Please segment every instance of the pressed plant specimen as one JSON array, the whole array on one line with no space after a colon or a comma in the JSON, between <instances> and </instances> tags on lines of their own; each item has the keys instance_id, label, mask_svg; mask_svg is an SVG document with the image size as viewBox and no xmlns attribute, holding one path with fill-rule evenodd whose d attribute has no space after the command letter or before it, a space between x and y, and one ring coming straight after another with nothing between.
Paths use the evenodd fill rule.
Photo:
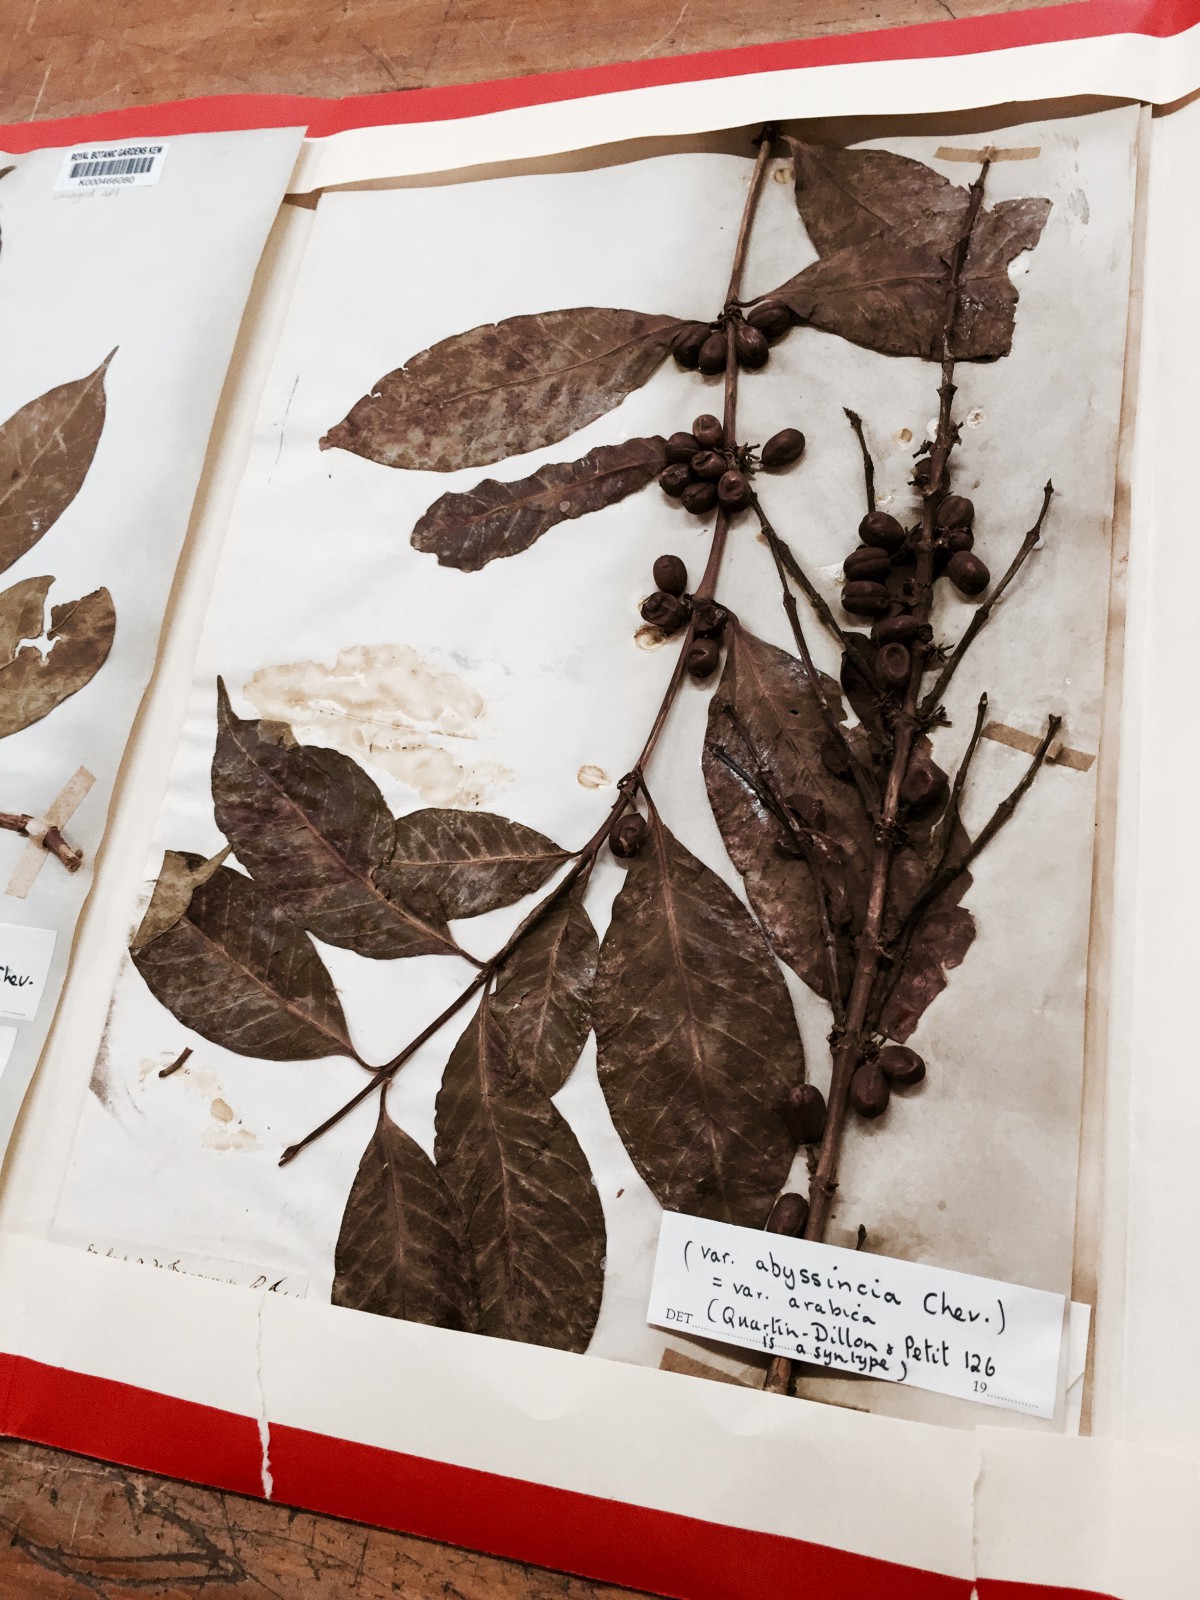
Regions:
<instances>
[{"instance_id":1,"label":"pressed plant specimen","mask_svg":"<svg viewBox=\"0 0 1200 1600\"><path fill-rule=\"evenodd\" d=\"M57 386L23 406L0 425L0 573L8 569L46 534L79 493L98 446L105 415L104 378L112 355L84 378ZM108 658L115 630L115 614L110 592L103 587L77 600L52 606L48 624L44 612L54 576L26 578L0 593L0 740L38 722L89 682ZM44 828L28 813L0 811L0 828L34 837L72 872L82 864L82 855L70 846L56 827Z\"/></svg>"},{"instance_id":2,"label":"pressed plant specimen","mask_svg":"<svg viewBox=\"0 0 1200 1600\"><path fill-rule=\"evenodd\" d=\"M706 561L694 582L678 555L659 555L641 617L678 649L670 679L591 838L572 848L496 813L428 808L394 818L369 774L341 752L297 744L286 725L242 718L219 685L212 799L228 849L212 859L170 854L132 946L137 970L178 1020L228 1049L270 1060L350 1058L367 1074L359 1092L282 1155L286 1164L368 1098L378 1097L378 1118L346 1203L336 1255L334 1301L360 1309L582 1350L594 1329L604 1279L604 1218L584 1153L553 1101L594 1030L600 1083L617 1132L650 1190L666 1208L821 1239L834 1208L841 1151L856 1118L876 1119L927 1070L908 1038L973 942L969 868L1017 812L1058 731L1053 717L1020 783L972 838L961 809L983 729L986 698L953 778L935 759L947 687L1039 541L1053 491L1030 486L1032 527L995 584L976 541L974 505L951 489L958 363L1003 358L1011 345L1016 299L1007 264L1038 241L1050 204L1037 197L985 205L988 158L966 188L903 156L788 141L799 214L819 259L765 296L745 296L743 278L757 206L780 136L768 127L761 136L722 303L708 321L595 306L524 315L448 336L382 378L320 442L398 470L457 471L553 444L611 410L668 359L722 385L722 407L683 426L439 497L412 529L413 546L466 573L519 554L558 525L652 487L712 528ZM882 356L921 357L937 374L937 425L913 456L918 515L908 524L876 506L867 426L848 412L864 460L865 503L839 597L826 598L770 515L770 476L804 470L805 438L789 415L760 447L739 436L738 394L798 323L853 341ZM389 1062L361 1058L314 938L374 959L455 953L475 968L454 1001ZM673 708L689 682L711 696L701 759L710 805L750 907L671 832L671 774L650 766ZM449 1052L436 1106L432 1157L387 1114L388 1087L416 1051L470 1006L470 1019ZM730 531L739 521L763 535L737 549L780 594L794 650L759 639L721 598ZM784 964L830 1008L828 1097L809 1080ZM449 925L546 890L489 960L467 956ZM602 943L584 907L589 878L604 849L626 866ZM841 652L840 681L817 670L806 631L816 624ZM809 1194L785 1191L798 1149L810 1149ZM769 1385L786 1387L787 1365L776 1364Z\"/></svg>"}]
</instances>

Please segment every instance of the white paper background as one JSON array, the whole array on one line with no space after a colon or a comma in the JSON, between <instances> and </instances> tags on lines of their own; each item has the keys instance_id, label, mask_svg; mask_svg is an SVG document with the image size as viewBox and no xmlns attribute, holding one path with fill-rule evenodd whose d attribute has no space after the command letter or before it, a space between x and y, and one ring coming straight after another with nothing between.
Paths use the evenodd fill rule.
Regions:
<instances>
[{"instance_id":1,"label":"white paper background","mask_svg":"<svg viewBox=\"0 0 1200 1600\"><path fill-rule=\"evenodd\" d=\"M672 547L698 572L708 533L652 492L549 535L529 553L468 576L443 569L407 545L411 525L437 494L487 475L396 473L339 452L318 453L315 442L380 375L432 340L490 319L557 305L609 304L705 315L721 300L749 162L696 156L463 188L325 197L262 406L256 441L215 592L184 736L148 870L156 873L161 848L219 849L208 793L214 675L223 674L243 715L255 709L243 688L261 669L367 649L387 709L429 759L394 754L371 769L397 812L444 795L444 781L571 844L589 835L613 794L576 781L586 765L617 779L634 756L670 667L669 651L646 653L632 641L653 555ZM974 949L914 1039L932 1062L926 1088L848 1141L835 1243L865 1221L873 1249L1062 1292L1069 1288L1094 777L1047 770L1010 831L980 864L969 900L981 928ZM1000 142L1042 145L1040 161L996 165L988 195L1049 194L1056 203L1039 249L1013 270L1022 295L1014 355L996 366L964 369L962 411L973 413L955 486L977 498L979 550L1001 571L1053 475L1059 493L1045 549L977 647L955 687L946 755L964 740L974 699L986 683L997 718L1037 731L1049 710L1066 711L1068 743L1092 752L1098 731L1115 433L1124 337L1136 111L1009 130ZM126 968L97 1071L102 1103L89 1100L59 1217L63 1231L169 1247L311 1276L314 1295L327 1295L340 1212L372 1119L364 1109L282 1173L276 1155L360 1085L347 1063L271 1064L247 1061L187 1035ZM764 483L764 502L829 592L859 515L859 459L840 406L862 410L879 456L880 491L903 497L907 462L935 409L933 368L880 358L824 335L798 330L743 387L742 435L753 440L789 420L809 434L808 460L789 477ZM654 1363L664 1339L642 1323L659 1214L616 1139L596 1084L591 1045L558 1101L591 1158L609 1222L609 1273L594 1353ZM451 960L375 964L325 948L360 1050L383 1061L451 997L467 975ZM649 774L669 821L686 843L735 881L705 803L696 759L708 691L687 690ZM496 468L508 479L617 438L685 426L718 392L668 365L640 393L570 441ZM744 523L735 533L721 593L758 632L787 644L769 560ZM812 258L786 183L768 183L747 286L766 289ZM393 1114L430 1147L433 1097L454 1027L407 1066L389 1102ZM977 825L1023 770L1025 757L985 743L967 817ZM825 1078L826 1011L795 983L813 1077ZM473 950L489 954L520 911L503 912L458 930ZM588 904L601 929L622 869L603 861ZM460 709L457 723L413 717L428 693ZM156 1074L188 1042L197 1048L188 1069L163 1082ZM887 145L929 161L937 139L889 140ZM315 742L330 738L330 721L315 716L297 732ZM948 634L968 615L955 605Z\"/></svg>"},{"instance_id":2,"label":"white paper background","mask_svg":"<svg viewBox=\"0 0 1200 1600\"><path fill-rule=\"evenodd\" d=\"M0 588L43 573L58 576L49 598L54 605L107 585L118 620L111 655L91 683L40 722L0 742L0 808L42 813L80 764L98 780L64 831L86 860L75 876L48 859L26 900L0 895L0 921L55 929L59 937L45 998L36 1022L22 1026L0 1089L0 1152L4 1148L46 1035L70 955L74 925L89 889L113 784L137 705L154 662L159 632L214 414L249 286L299 147L296 129L173 138L169 165L157 186L68 195L53 193L63 154L53 148L22 157L0 185L0 348L0 419L55 386L88 374L117 346L106 380L107 412L103 434L83 487L52 529L0 578ZM0 833L0 889L27 845L22 837Z\"/></svg>"}]
</instances>

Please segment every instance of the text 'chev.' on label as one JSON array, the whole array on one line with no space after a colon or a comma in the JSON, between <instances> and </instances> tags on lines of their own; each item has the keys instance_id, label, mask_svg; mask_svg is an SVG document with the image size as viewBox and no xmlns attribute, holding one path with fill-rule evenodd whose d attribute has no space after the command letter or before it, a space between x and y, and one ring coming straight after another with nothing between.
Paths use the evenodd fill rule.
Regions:
<instances>
[{"instance_id":1,"label":"text 'chev.' on label","mask_svg":"<svg viewBox=\"0 0 1200 1600\"><path fill-rule=\"evenodd\" d=\"M45 987L56 943L55 931L10 924L0 924L0 1018L29 1022L35 1019Z\"/></svg>"},{"instance_id":2,"label":"text 'chev.' on label","mask_svg":"<svg viewBox=\"0 0 1200 1600\"><path fill-rule=\"evenodd\" d=\"M652 1325L797 1359L819 1366L909 1385L1049 1419L1054 1414L1065 1309L1064 1296L934 1267L672 1213L664 1213L647 1318Z\"/></svg>"}]
</instances>

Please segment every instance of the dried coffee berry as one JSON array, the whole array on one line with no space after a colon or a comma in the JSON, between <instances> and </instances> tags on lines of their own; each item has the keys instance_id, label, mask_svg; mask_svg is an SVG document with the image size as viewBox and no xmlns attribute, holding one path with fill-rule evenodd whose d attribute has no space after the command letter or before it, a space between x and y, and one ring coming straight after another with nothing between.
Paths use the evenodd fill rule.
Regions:
<instances>
[{"instance_id":1,"label":"dried coffee berry","mask_svg":"<svg viewBox=\"0 0 1200 1600\"><path fill-rule=\"evenodd\" d=\"M686 370L695 370L698 365L700 351L711 330L709 325L700 323L687 326L674 337L671 348L677 364Z\"/></svg>"},{"instance_id":2,"label":"dried coffee berry","mask_svg":"<svg viewBox=\"0 0 1200 1600\"><path fill-rule=\"evenodd\" d=\"M686 464L677 462L667 467L659 476L659 485L670 498L679 498L692 479L690 467Z\"/></svg>"},{"instance_id":3,"label":"dried coffee berry","mask_svg":"<svg viewBox=\"0 0 1200 1600\"><path fill-rule=\"evenodd\" d=\"M922 626L914 616L902 614L881 619L873 625L871 637L879 646L895 642L903 644L910 643L922 634Z\"/></svg>"},{"instance_id":4,"label":"dried coffee berry","mask_svg":"<svg viewBox=\"0 0 1200 1600\"><path fill-rule=\"evenodd\" d=\"M718 329L710 333L700 348L698 360L699 371L707 375L715 375L725 371L727 356L727 344L726 335L723 329Z\"/></svg>"},{"instance_id":5,"label":"dried coffee berry","mask_svg":"<svg viewBox=\"0 0 1200 1600\"><path fill-rule=\"evenodd\" d=\"M717 501L717 492L716 485L710 482L690 482L681 495L682 506L691 514L699 516L704 515L713 509Z\"/></svg>"},{"instance_id":6,"label":"dried coffee berry","mask_svg":"<svg viewBox=\"0 0 1200 1600\"><path fill-rule=\"evenodd\" d=\"M975 512L973 504L970 499L964 496L951 494L942 501L938 508L935 519L936 528L947 530L959 528L969 528L973 522Z\"/></svg>"},{"instance_id":7,"label":"dried coffee berry","mask_svg":"<svg viewBox=\"0 0 1200 1600\"><path fill-rule=\"evenodd\" d=\"M637 855L645 840L647 832L647 825L644 817L635 812L622 816L609 833L609 844L612 854L622 859L629 859Z\"/></svg>"},{"instance_id":8,"label":"dried coffee berry","mask_svg":"<svg viewBox=\"0 0 1200 1600\"><path fill-rule=\"evenodd\" d=\"M656 559L652 569L654 581L659 589L669 595L678 596L683 594L687 588L688 576L686 565L677 555L665 554Z\"/></svg>"},{"instance_id":9,"label":"dried coffee berry","mask_svg":"<svg viewBox=\"0 0 1200 1600\"><path fill-rule=\"evenodd\" d=\"M876 1062L864 1062L857 1067L852 1077L849 1092L850 1105L862 1116L869 1119L878 1118L886 1111L890 1097L889 1084Z\"/></svg>"},{"instance_id":10,"label":"dried coffee berry","mask_svg":"<svg viewBox=\"0 0 1200 1600\"><path fill-rule=\"evenodd\" d=\"M979 595L986 589L990 581L990 572L986 565L979 557L968 551L959 551L951 555L946 569L947 575L958 590L965 596L972 597Z\"/></svg>"},{"instance_id":11,"label":"dried coffee berry","mask_svg":"<svg viewBox=\"0 0 1200 1600\"><path fill-rule=\"evenodd\" d=\"M796 793L785 797L784 804L805 828L818 831L824 831L827 823L826 811L823 802L818 798L806 794Z\"/></svg>"},{"instance_id":12,"label":"dried coffee berry","mask_svg":"<svg viewBox=\"0 0 1200 1600\"><path fill-rule=\"evenodd\" d=\"M875 669L877 680L884 689L893 691L903 689L911 678L912 658L905 644L892 641L881 646L875 657Z\"/></svg>"},{"instance_id":13,"label":"dried coffee berry","mask_svg":"<svg viewBox=\"0 0 1200 1600\"><path fill-rule=\"evenodd\" d=\"M913 812L921 812L932 808L943 801L948 791L948 780L944 771L929 759L918 758L913 759L901 785L900 796L903 803Z\"/></svg>"},{"instance_id":14,"label":"dried coffee berry","mask_svg":"<svg viewBox=\"0 0 1200 1600\"><path fill-rule=\"evenodd\" d=\"M845 584L842 593L841 602L844 609L852 615L870 617L883 616L890 607L891 598L886 588L879 582L856 580Z\"/></svg>"},{"instance_id":15,"label":"dried coffee berry","mask_svg":"<svg viewBox=\"0 0 1200 1600\"><path fill-rule=\"evenodd\" d=\"M773 1207L766 1225L766 1231L793 1237L798 1237L803 1231L807 1221L809 1207L807 1199L798 1193L787 1193L778 1197Z\"/></svg>"},{"instance_id":16,"label":"dried coffee berry","mask_svg":"<svg viewBox=\"0 0 1200 1600\"><path fill-rule=\"evenodd\" d=\"M774 344L790 330L794 320L788 307L779 301L762 301L746 314L746 322L761 333L770 344Z\"/></svg>"},{"instance_id":17,"label":"dried coffee berry","mask_svg":"<svg viewBox=\"0 0 1200 1600\"><path fill-rule=\"evenodd\" d=\"M869 546L862 546L850 553L844 560L843 569L847 580L865 580L883 583L891 572L891 562L886 552Z\"/></svg>"},{"instance_id":18,"label":"dried coffee berry","mask_svg":"<svg viewBox=\"0 0 1200 1600\"><path fill-rule=\"evenodd\" d=\"M692 434L680 431L671 435L666 442L666 455L669 463L689 464L700 447Z\"/></svg>"},{"instance_id":19,"label":"dried coffee berry","mask_svg":"<svg viewBox=\"0 0 1200 1600\"><path fill-rule=\"evenodd\" d=\"M702 679L710 676L716 669L720 660L720 647L716 639L709 637L693 639L686 652L685 663L687 671L694 677Z\"/></svg>"},{"instance_id":20,"label":"dried coffee berry","mask_svg":"<svg viewBox=\"0 0 1200 1600\"><path fill-rule=\"evenodd\" d=\"M817 1144L823 1137L826 1119L826 1106L824 1098L815 1085L805 1084L792 1089L781 1106L779 1113L789 1133L797 1145Z\"/></svg>"},{"instance_id":21,"label":"dried coffee berry","mask_svg":"<svg viewBox=\"0 0 1200 1600\"><path fill-rule=\"evenodd\" d=\"M759 370L766 364L769 358L769 346L765 335L757 328L745 322L739 322L735 329L735 350L739 364L746 370Z\"/></svg>"},{"instance_id":22,"label":"dried coffee berry","mask_svg":"<svg viewBox=\"0 0 1200 1600\"><path fill-rule=\"evenodd\" d=\"M924 1079L926 1072L925 1062L917 1052L906 1046L889 1043L880 1050L877 1058L878 1066L891 1085L898 1087L908 1087L918 1084Z\"/></svg>"},{"instance_id":23,"label":"dried coffee berry","mask_svg":"<svg viewBox=\"0 0 1200 1600\"><path fill-rule=\"evenodd\" d=\"M822 742L819 752L822 765L834 776L844 781L850 780L853 775L851 766L845 749L841 741L830 736Z\"/></svg>"},{"instance_id":24,"label":"dried coffee berry","mask_svg":"<svg viewBox=\"0 0 1200 1600\"><path fill-rule=\"evenodd\" d=\"M766 441L760 453L760 459L763 470L773 473L782 471L799 460L805 450L805 435L794 428L786 428L779 431Z\"/></svg>"},{"instance_id":25,"label":"dried coffee berry","mask_svg":"<svg viewBox=\"0 0 1200 1600\"><path fill-rule=\"evenodd\" d=\"M695 637L721 636L729 619L727 609L712 600L706 599L693 602L692 610L693 626L693 633Z\"/></svg>"},{"instance_id":26,"label":"dried coffee berry","mask_svg":"<svg viewBox=\"0 0 1200 1600\"><path fill-rule=\"evenodd\" d=\"M722 477L728 468L728 463L724 455L714 450L699 451L691 460L690 469L696 478L716 482Z\"/></svg>"},{"instance_id":27,"label":"dried coffee berry","mask_svg":"<svg viewBox=\"0 0 1200 1600\"><path fill-rule=\"evenodd\" d=\"M691 431L703 449L712 450L719 450L724 442L723 424L719 418L711 414L703 414L696 418Z\"/></svg>"},{"instance_id":28,"label":"dried coffee berry","mask_svg":"<svg viewBox=\"0 0 1200 1600\"><path fill-rule=\"evenodd\" d=\"M970 528L953 528L946 534L945 544L947 549L951 554L963 551L969 551L973 549L974 541L974 535Z\"/></svg>"},{"instance_id":29,"label":"dried coffee berry","mask_svg":"<svg viewBox=\"0 0 1200 1600\"><path fill-rule=\"evenodd\" d=\"M873 511L865 515L859 525L858 534L862 543L893 553L905 543L906 535L902 526L896 518L887 513L879 511Z\"/></svg>"},{"instance_id":30,"label":"dried coffee berry","mask_svg":"<svg viewBox=\"0 0 1200 1600\"><path fill-rule=\"evenodd\" d=\"M727 510L735 511L743 508L749 500L749 482L740 470L730 469L723 474L717 485L717 491L720 502Z\"/></svg>"},{"instance_id":31,"label":"dried coffee berry","mask_svg":"<svg viewBox=\"0 0 1200 1600\"><path fill-rule=\"evenodd\" d=\"M669 635L676 632L687 623L689 608L683 599L671 593L656 591L646 598L640 606L641 615L646 621Z\"/></svg>"}]
</instances>

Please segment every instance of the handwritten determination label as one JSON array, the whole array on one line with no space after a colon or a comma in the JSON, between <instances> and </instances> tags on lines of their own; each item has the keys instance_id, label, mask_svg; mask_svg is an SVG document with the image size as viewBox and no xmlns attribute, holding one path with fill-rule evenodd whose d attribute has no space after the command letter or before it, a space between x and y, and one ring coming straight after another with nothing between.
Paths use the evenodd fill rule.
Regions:
<instances>
[{"instance_id":1,"label":"handwritten determination label","mask_svg":"<svg viewBox=\"0 0 1200 1600\"><path fill-rule=\"evenodd\" d=\"M159 183L168 148L167 143L155 141L128 141L116 144L78 146L67 151L54 187L57 193L151 185Z\"/></svg>"},{"instance_id":2,"label":"handwritten determination label","mask_svg":"<svg viewBox=\"0 0 1200 1600\"><path fill-rule=\"evenodd\" d=\"M20 1021L33 1021L41 1001L55 948L56 936L55 931L0 923L0 1017Z\"/></svg>"},{"instance_id":3,"label":"handwritten determination label","mask_svg":"<svg viewBox=\"0 0 1200 1600\"><path fill-rule=\"evenodd\" d=\"M667 1212L663 1217L647 1319L651 1324L801 1360L819 1366L897 1382L1050 1419L1054 1413L1065 1310L1064 1296L938 1268Z\"/></svg>"}]
</instances>

